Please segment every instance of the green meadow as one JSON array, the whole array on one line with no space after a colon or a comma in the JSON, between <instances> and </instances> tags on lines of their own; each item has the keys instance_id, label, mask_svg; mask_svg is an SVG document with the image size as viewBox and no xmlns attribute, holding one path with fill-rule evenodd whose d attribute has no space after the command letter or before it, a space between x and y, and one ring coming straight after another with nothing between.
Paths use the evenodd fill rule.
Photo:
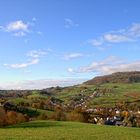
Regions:
<instances>
[{"instance_id":1,"label":"green meadow","mask_svg":"<svg viewBox=\"0 0 140 140\"><path fill-rule=\"evenodd\" d=\"M140 129L138 128L119 127L107 126L103 126L90 124L75 122L69 122L49 121L34 121L32 122L24 123L4 128L0 128L0 140L140 140Z\"/></svg>"}]
</instances>

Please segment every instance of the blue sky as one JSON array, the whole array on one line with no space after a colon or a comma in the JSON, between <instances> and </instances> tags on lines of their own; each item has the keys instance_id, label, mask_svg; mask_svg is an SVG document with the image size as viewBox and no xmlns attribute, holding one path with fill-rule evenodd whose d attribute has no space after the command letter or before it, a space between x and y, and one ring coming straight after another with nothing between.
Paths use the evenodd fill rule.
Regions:
<instances>
[{"instance_id":1,"label":"blue sky","mask_svg":"<svg viewBox=\"0 0 140 140\"><path fill-rule=\"evenodd\" d=\"M140 0L21 0L23 1L15 0L1 0L0 3L0 72L0 89L11 88L23 89L42 88L59 85L63 86L75 84L83 82L85 80L90 79L97 75L101 75L108 74L119 71L125 71L140 70L140 58L139 54L140 50L140 15L139 17L140 9L139 10Z\"/></svg>"}]
</instances>

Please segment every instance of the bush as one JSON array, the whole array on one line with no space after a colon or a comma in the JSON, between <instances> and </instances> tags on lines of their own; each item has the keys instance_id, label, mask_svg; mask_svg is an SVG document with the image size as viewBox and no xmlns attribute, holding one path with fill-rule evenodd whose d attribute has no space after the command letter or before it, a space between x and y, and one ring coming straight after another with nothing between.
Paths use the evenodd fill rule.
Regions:
<instances>
[{"instance_id":1,"label":"bush","mask_svg":"<svg viewBox=\"0 0 140 140\"><path fill-rule=\"evenodd\" d=\"M65 121L66 119L66 115L62 110L58 110L54 112L51 118L52 119L58 121Z\"/></svg>"},{"instance_id":2,"label":"bush","mask_svg":"<svg viewBox=\"0 0 140 140\"><path fill-rule=\"evenodd\" d=\"M7 123L10 125L16 124L17 122L17 113L14 111L8 111L7 114Z\"/></svg>"},{"instance_id":3,"label":"bush","mask_svg":"<svg viewBox=\"0 0 140 140\"><path fill-rule=\"evenodd\" d=\"M28 121L26 115L25 117L22 113L18 113L14 111L8 111L7 114L7 120L6 121L8 125L11 125L24 122Z\"/></svg>"},{"instance_id":4,"label":"bush","mask_svg":"<svg viewBox=\"0 0 140 140\"><path fill-rule=\"evenodd\" d=\"M84 122L85 120L83 114L75 112L70 112L72 113L67 114L67 120L70 121L75 121Z\"/></svg>"},{"instance_id":5,"label":"bush","mask_svg":"<svg viewBox=\"0 0 140 140\"><path fill-rule=\"evenodd\" d=\"M6 113L4 109L0 107L0 127L4 126L5 124L6 126Z\"/></svg>"},{"instance_id":6,"label":"bush","mask_svg":"<svg viewBox=\"0 0 140 140\"><path fill-rule=\"evenodd\" d=\"M48 119L48 117L46 113L41 113L38 117L39 120L44 120Z\"/></svg>"},{"instance_id":7,"label":"bush","mask_svg":"<svg viewBox=\"0 0 140 140\"><path fill-rule=\"evenodd\" d=\"M16 120L17 118L17 123L21 123L26 122L26 119L24 115L20 113L17 113L17 117Z\"/></svg>"}]
</instances>

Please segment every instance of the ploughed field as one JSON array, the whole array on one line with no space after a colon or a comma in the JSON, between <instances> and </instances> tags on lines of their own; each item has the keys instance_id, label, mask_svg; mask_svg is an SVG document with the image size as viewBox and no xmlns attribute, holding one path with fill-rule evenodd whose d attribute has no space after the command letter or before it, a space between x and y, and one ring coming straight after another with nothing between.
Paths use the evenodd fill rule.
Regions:
<instances>
[{"instance_id":1,"label":"ploughed field","mask_svg":"<svg viewBox=\"0 0 140 140\"><path fill-rule=\"evenodd\" d=\"M71 122L53 121L31 121L33 122L24 123L12 126L9 126L5 128L0 128L0 140L140 140L140 128L117 127L109 126L103 126L90 124L75 122Z\"/></svg>"}]
</instances>

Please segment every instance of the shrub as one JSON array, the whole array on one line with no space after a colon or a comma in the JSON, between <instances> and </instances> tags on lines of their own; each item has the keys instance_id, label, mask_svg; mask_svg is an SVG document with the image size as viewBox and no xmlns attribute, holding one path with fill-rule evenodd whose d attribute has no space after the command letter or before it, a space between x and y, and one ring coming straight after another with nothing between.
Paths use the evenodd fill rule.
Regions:
<instances>
[{"instance_id":1,"label":"shrub","mask_svg":"<svg viewBox=\"0 0 140 140\"><path fill-rule=\"evenodd\" d=\"M24 115L20 113L17 113L17 119L16 117L17 123L27 122L26 121L26 119Z\"/></svg>"},{"instance_id":2,"label":"shrub","mask_svg":"<svg viewBox=\"0 0 140 140\"><path fill-rule=\"evenodd\" d=\"M6 126L6 113L4 109L0 107L0 127L4 126L5 124Z\"/></svg>"},{"instance_id":3,"label":"shrub","mask_svg":"<svg viewBox=\"0 0 140 140\"><path fill-rule=\"evenodd\" d=\"M84 122L85 118L84 120L83 114L75 112L70 112L72 113L67 114L67 120L70 121L75 121Z\"/></svg>"},{"instance_id":4,"label":"shrub","mask_svg":"<svg viewBox=\"0 0 140 140\"><path fill-rule=\"evenodd\" d=\"M8 111L7 114L7 123L10 125L16 124L17 122L17 113L14 111Z\"/></svg>"},{"instance_id":5,"label":"shrub","mask_svg":"<svg viewBox=\"0 0 140 140\"><path fill-rule=\"evenodd\" d=\"M26 117L26 115L25 117L22 113L18 113L14 111L8 111L7 114L7 124L10 125L11 125L24 122L28 121Z\"/></svg>"},{"instance_id":6,"label":"shrub","mask_svg":"<svg viewBox=\"0 0 140 140\"><path fill-rule=\"evenodd\" d=\"M46 113L41 113L38 117L39 120L44 120L48 119L48 117Z\"/></svg>"},{"instance_id":7,"label":"shrub","mask_svg":"<svg viewBox=\"0 0 140 140\"><path fill-rule=\"evenodd\" d=\"M51 118L51 119L59 121L65 121L66 119L66 115L62 110L58 110L56 111L55 111Z\"/></svg>"}]
</instances>

